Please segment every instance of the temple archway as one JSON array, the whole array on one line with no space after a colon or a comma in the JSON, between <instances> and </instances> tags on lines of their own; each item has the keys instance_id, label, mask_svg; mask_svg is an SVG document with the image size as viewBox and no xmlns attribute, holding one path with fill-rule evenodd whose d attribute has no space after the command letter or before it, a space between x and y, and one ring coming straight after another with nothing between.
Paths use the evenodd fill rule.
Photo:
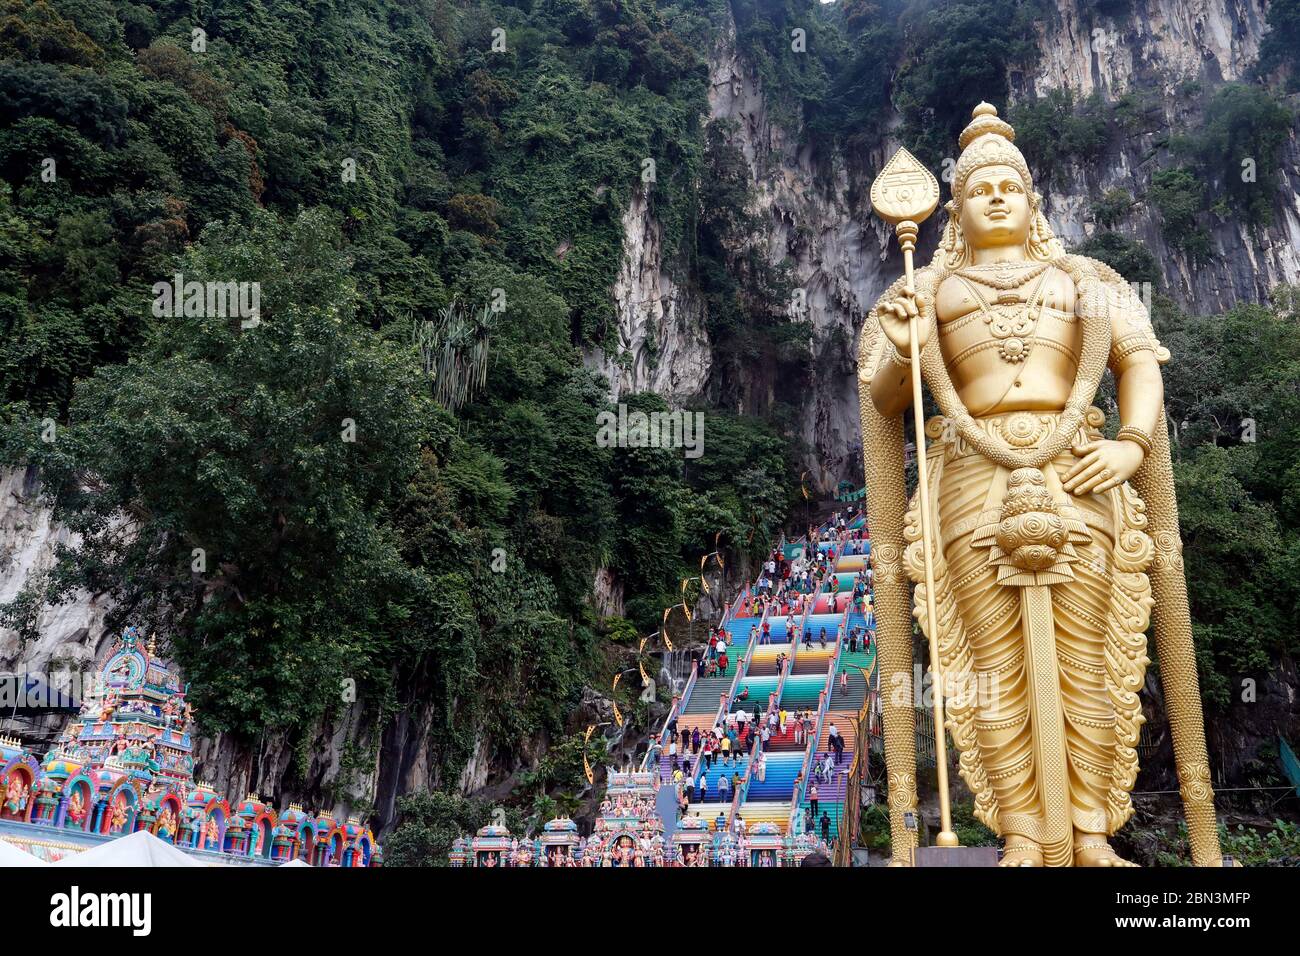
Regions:
<instances>
[{"instance_id":1,"label":"temple archway","mask_svg":"<svg viewBox=\"0 0 1300 956\"><path fill-rule=\"evenodd\" d=\"M104 801L105 810L97 832L107 835L132 833L139 811L139 800L138 793L128 780L122 780L110 790Z\"/></svg>"},{"instance_id":2,"label":"temple archway","mask_svg":"<svg viewBox=\"0 0 1300 956\"><path fill-rule=\"evenodd\" d=\"M158 815L153 826L152 831L158 838L170 843L175 843L182 814L182 805L178 795L171 793L163 798L159 804Z\"/></svg>"},{"instance_id":3,"label":"temple archway","mask_svg":"<svg viewBox=\"0 0 1300 956\"><path fill-rule=\"evenodd\" d=\"M255 852L249 855L258 855L270 859L272 850L272 830L269 818L263 816L258 818L255 824L256 830Z\"/></svg>"},{"instance_id":4,"label":"temple archway","mask_svg":"<svg viewBox=\"0 0 1300 956\"><path fill-rule=\"evenodd\" d=\"M316 839L313 827L308 823L303 823L298 830L297 849L299 858L311 865L315 865Z\"/></svg>"}]
</instances>

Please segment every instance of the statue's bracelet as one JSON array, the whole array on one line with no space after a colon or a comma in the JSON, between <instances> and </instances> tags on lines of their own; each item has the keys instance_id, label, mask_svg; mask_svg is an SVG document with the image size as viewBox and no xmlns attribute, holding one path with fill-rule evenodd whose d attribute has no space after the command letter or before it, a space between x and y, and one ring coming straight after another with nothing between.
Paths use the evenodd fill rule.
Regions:
<instances>
[{"instance_id":1,"label":"statue's bracelet","mask_svg":"<svg viewBox=\"0 0 1300 956\"><path fill-rule=\"evenodd\" d=\"M895 365L905 368L910 367L911 363L910 357L904 357L901 352L892 341L887 341L886 345L885 354L886 358Z\"/></svg>"},{"instance_id":2,"label":"statue's bracelet","mask_svg":"<svg viewBox=\"0 0 1300 956\"><path fill-rule=\"evenodd\" d=\"M1140 446L1146 455L1152 454L1154 447L1152 440L1145 432L1135 426L1125 425L1118 430L1116 437L1116 441L1130 441Z\"/></svg>"}]
</instances>

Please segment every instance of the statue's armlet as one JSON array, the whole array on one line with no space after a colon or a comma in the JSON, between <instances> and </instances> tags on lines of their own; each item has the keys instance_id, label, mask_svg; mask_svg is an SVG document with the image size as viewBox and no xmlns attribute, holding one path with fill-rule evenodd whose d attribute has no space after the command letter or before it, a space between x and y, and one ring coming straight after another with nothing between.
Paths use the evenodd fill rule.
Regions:
<instances>
[{"instance_id":1,"label":"statue's armlet","mask_svg":"<svg viewBox=\"0 0 1300 956\"><path fill-rule=\"evenodd\" d=\"M1168 359L1168 353L1159 343L1149 325L1139 321L1134 321L1135 317L1122 308L1116 308L1112 305L1111 315L1112 333L1112 342L1108 360L1109 369L1117 377L1130 368L1138 365L1155 364Z\"/></svg>"},{"instance_id":2,"label":"statue's armlet","mask_svg":"<svg viewBox=\"0 0 1300 956\"><path fill-rule=\"evenodd\" d=\"M1162 364L1169 360L1169 353L1159 342L1154 333L1147 309L1132 287L1122 281L1105 283L1111 323L1111 346L1107 364L1114 375L1118 376L1133 366Z\"/></svg>"},{"instance_id":3,"label":"statue's armlet","mask_svg":"<svg viewBox=\"0 0 1300 956\"><path fill-rule=\"evenodd\" d=\"M1147 334L1139 332L1131 332L1122 339L1117 337L1114 341L1108 361L1108 365L1112 373L1117 376L1132 367L1145 364L1156 364L1156 345Z\"/></svg>"},{"instance_id":4,"label":"statue's armlet","mask_svg":"<svg viewBox=\"0 0 1300 956\"><path fill-rule=\"evenodd\" d=\"M1072 261L1083 260L1101 282L1106 297L1111 326L1111 345L1107 364L1116 377L1131 367L1152 362L1163 364L1169 360L1169 352L1159 342L1154 333L1147 307L1132 285L1107 264L1087 257L1066 257Z\"/></svg>"}]
</instances>

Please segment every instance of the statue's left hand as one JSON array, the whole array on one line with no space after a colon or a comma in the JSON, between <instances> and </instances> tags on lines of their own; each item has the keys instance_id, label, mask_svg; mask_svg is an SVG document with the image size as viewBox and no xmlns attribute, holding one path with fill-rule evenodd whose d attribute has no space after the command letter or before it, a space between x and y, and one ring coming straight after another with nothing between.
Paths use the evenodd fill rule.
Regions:
<instances>
[{"instance_id":1,"label":"statue's left hand","mask_svg":"<svg viewBox=\"0 0 1300 956\"><path fill-rule=\"evenodd\" d=\"M1076 445L1073 450L1080 460L1066 473L1063 486L1066 491L1076 496L1110 490L1133 476L1141 465L1144 457L1143 449L1133 442L1125 441L1100 440Z\"/></svg>"}]
</instances>

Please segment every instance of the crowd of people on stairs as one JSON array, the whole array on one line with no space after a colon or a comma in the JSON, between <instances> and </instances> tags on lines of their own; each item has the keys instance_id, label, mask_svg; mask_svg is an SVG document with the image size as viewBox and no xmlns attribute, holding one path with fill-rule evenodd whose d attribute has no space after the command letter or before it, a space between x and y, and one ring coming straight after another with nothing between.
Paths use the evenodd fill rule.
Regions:
<instances>
[{"instance_id":1,"label":"crowd of people on stairs","mask_svg":"<svg viewBox=\"0 0 1300 956\"><path fill-rule=\"evenodd\" d=\"M790 557L778 546L765 559L752 597L738 615L756 619L747 636L754 647L783 643L826 649L836 642L850 653L868 652L875 640L875 625L871 594L873 573L867 561L849 586L843 585L835 571L836 549L805 548ZM802 750L817 731L817 712L807 709L796 711L755 700L751 704L749 686L742 681L733 700L721 699L724 715L712 729L679 727L676 714L666 727L667 774L677 792L679 815L688 815L692 803L728 803L744 784L746 770L759 782L766 781L767 756L775 740L788 740ZM832 719L826 730L829 750L813 754L804 821L806 832L818 832L829 843L832 820L821 804L819 787L831 787L837 773L844 774L845 741ZM693 662L694 678L725 676L732 663L730 635L724 626L718 626ZM848 527L861 512L859 507L835 513L823 529L811 529L807 541L833 541L841 536L851 543L846 553L863 554L870 535L865 526L849 532ZM800 629L805 615L818 610L811 605L820 590L829 595L826 613L842 613L850 606L863 620L851 626L842 620L837 629L820 626ZM782 677L793 656L783 650L776 656L776 677ZM771 621L783 617L785 625L784 637L775 639ZM850 690L848 669L837 676L840 694ZM710 828L726 827L726 814L720 810ZM651 736L651 760L660 751L660 737ZM801 770L794 782L794 793L800 793L803 775ZM745 825L737 812L734 819L740 833ZM752 766L747 768L746 758L752 755Z\"/></svg>"}]
</instances>

